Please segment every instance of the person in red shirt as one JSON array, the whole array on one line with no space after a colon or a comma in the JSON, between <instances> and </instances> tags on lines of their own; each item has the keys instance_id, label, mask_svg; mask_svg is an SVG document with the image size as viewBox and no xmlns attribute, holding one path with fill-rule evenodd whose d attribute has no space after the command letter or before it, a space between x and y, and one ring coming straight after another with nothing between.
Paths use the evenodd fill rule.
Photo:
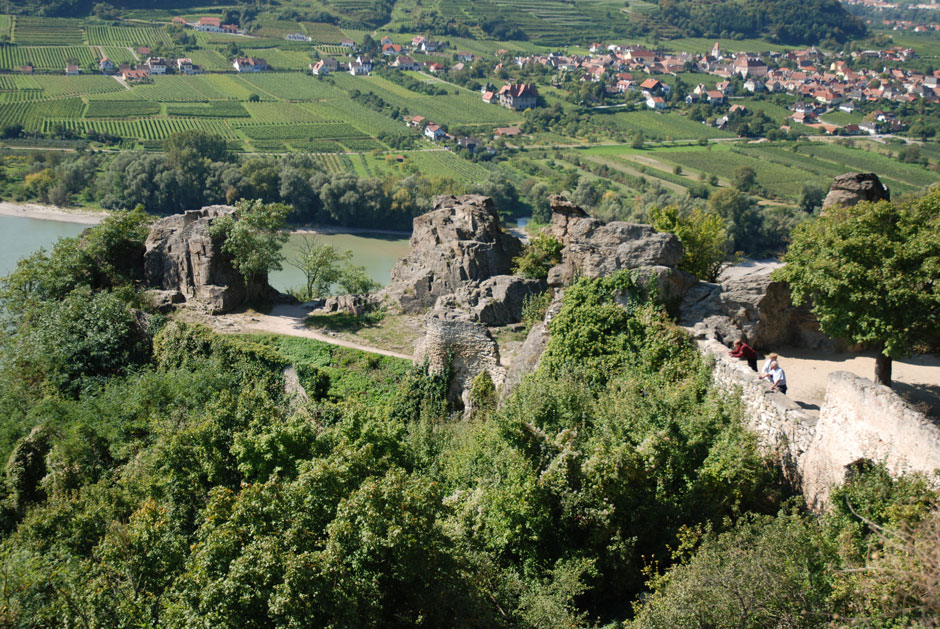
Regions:
<instances>
[{"instance_id":1,"label":"person in red shirt","mask_svg":"<svg viewBox=\"0 0 940 629\"><path fill-rule=\"evenodd\" d=\"M740 339L734 340L733 349L729 353L730 356L746 360L751 369L756 372L758 371L757 364L757 355L754 349L745 343Z\"/></svg>"}]
</instances>

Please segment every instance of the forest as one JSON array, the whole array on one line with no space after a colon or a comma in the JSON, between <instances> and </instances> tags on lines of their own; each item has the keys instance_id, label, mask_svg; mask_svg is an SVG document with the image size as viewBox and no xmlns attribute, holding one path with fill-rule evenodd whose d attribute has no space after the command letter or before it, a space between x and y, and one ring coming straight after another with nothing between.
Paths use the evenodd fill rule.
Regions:
<instances>
[{"instance_id":1,"label":"forest","mask_svg":"<svg viewBox=\"0 0 940 629\"><path fill-rule=\"evenodd\" d=\"M850 39L860 39L866 35L866 28L859 19L849 14L837 0L808 0L801 2L790 2L786 0L721 0L713 1L691 0L660 0L659 5L662 18L679 29L685 36L746 38L767 37L770 41L796 45L829 42L843 43Z\"/></svg>"},{"instance_id":2,"label":"forest","mask_svg":"<svg viewBox=\"0 0 940 629\"><path fill-rule=\"evenodd\" d=\"M655 627L818 626L851 618L898 626L928 618L931 591L917 558L935 541L940 522L926 478L892 478L879 466L859 466L832 498L833 511L821 517L810 513L743 425L741 405L712 386L711 367L657 299L626 270L601 279L580 279L567 289L541 365L498 406L492 382L480 375L472 386L473 413L466 418L447 401L448 372L428 376L427 367L285 337L223 335L152 312L139 290L142 268L136 263L152 218L139 209L114 214L82 236L25 259L0 285L3 325L0 337L0 454L5 460L0 508L0 617L6 626L163 627L441 626L570 627L589 625ZM284 369L293 365L309 399L300 399L285 386Z\"/></svg>"}]
</instances>

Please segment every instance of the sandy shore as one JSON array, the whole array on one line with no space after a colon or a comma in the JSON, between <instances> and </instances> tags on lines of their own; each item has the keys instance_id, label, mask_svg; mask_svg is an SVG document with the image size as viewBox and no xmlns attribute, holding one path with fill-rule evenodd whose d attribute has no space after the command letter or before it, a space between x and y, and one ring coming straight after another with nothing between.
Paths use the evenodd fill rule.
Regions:
<instances>
[{"instance_id":1,"label":"sandy shore","mask_svg":"<svg viewBox=\"0 0 940 629\"><path fill-rule=\"evenodd\" d=\"M7 216L23 218L84 224L92 225L100 223L107 215L107 211L95 211L63 208L38 204L26 203L0 202L0 216Z\"/></svg>"}]
</instances>

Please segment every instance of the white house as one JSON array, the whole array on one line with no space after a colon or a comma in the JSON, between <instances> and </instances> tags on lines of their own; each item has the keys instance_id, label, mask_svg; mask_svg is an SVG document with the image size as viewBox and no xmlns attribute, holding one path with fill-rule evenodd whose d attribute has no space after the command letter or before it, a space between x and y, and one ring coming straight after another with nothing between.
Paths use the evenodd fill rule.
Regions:
<instances>
[{"instance_id":1,"label":"white house","mask_svg":"<svg viewBox=\"0 0 940 629\"><path fill-rule=\"evenodd\" d=\"M649 108L657 111L666 110L666 104L665 100L661 97L657 96L651 96L647 98L646 103Z\"/></svg>"},{"instance_id":2,"label":"white house","mask_svg":"<svg viewBox=\"0 0 940 629\"><path fill-rule=\"evenodd\" d=\"M234 60L233 67L239 72L244 72L251 73L260 72L268 68L266 61L262 58L254 57L239 57Z\"/></svg>"},{"instance_id":3,"label":"white house","mask_svg":"<svg viewBox=\"0 0 940 629\"><path fill-rule=\"evenodd\" d=\"M446 135L439 125L431 123L425 127L424 131L424 135L433 141L438 140Z\"/></svg>"},{"instance_id":4,"label":"white house","mask_svg":"<svg viewBox=\"0 0 940 629\"><path fill-rule=\"evenodd\" d=\"M146 60L146 65L150 74L154 75L165 74L167 71L167 63L165 59L158 57L151 57Z\"/></svg>"}]
</instances>

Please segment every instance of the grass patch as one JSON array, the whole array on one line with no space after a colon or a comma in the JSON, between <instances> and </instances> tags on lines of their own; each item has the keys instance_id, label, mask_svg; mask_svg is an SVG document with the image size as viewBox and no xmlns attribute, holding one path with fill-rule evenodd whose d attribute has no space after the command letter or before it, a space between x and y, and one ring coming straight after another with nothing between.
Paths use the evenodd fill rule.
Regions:
<instances>
[{"instance_id":1,"label":"grass patch","mask_svg":"<svg viewBox=\"0 0 940 629\"><path fill-rule=\"evenodd\" d=\"M366 327L374 327L381 323L387 314L385 310L376 310L360 315L354 315L346 313L339 313L324 315L309 315L305 320L305 324L309 327L322 328L334 331L347 332L357 332Z\"/></svg>"}]
</instances>

